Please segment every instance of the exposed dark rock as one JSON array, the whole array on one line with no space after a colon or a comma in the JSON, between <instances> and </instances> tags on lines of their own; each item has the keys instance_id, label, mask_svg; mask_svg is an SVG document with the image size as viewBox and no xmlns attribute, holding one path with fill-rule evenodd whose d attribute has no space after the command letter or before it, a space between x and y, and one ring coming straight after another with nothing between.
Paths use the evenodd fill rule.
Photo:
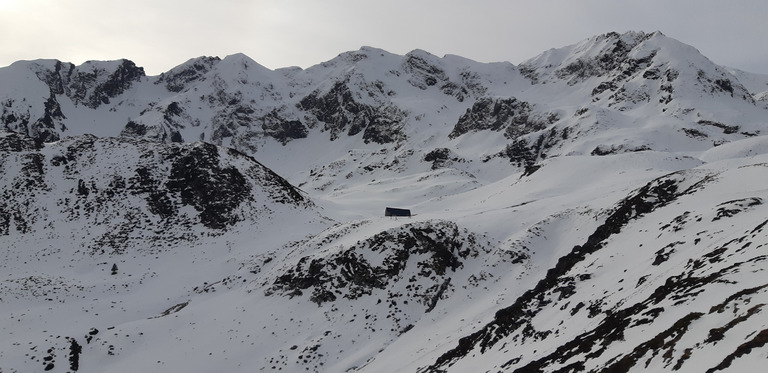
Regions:
<instances>
[{"instance_id":1,"label":"exposed dark rock","mask_svg":"<svg viewBox=\"0 0 768 373\"><path fill-rule=\"evenodd\" d=\"M647 151L652 149L645 145L643 145L631 148L628 148L622 145L599 145L592 150L590 154L596 156L602 156L621 153L630 152L634 152Z\"/></svg>"},{"instance_id":2,"label":"exposed dark rock","mask_svg":"<svg viewBox=\"0 0 768 373\"><path fill-rule=\"evenodd\" d=\"M715 86L721 90L721 91L731 93L729 94L733 95L734 90L730 80L728 79L715 79L714 82Z\"/></svg>"},{"instance_id":3,"label":"exposed dark rock","mask_svg":"<svg viewBox=\"0 0 768 373\"><path fill-rule=\"evenodd\" d=\"M301 192L270 170L244 154L207 144L167 145L129 138L97 138L93 136L70 138L46 146L46 154L52 154L49 162L31 139L14 134L0 136L0 146L18 150L7 154L0 162L14 162L19 170L0 191L0 235L9 235L12 228L21 234L53 228L53 224L46 224L53 209L70 221L82 223L86 232L94 223L107 228L82 243L93 254L120 254L135 246L156 242L194 241L198 236L191 233L193 229L207 228L210 234L216 234L243 220L258 218L258 214L269 215L278 204L305 207L312 205ZM93 171L114 148L118 154L135 154L125 160L123 174L106 175ZM43 208L36 201L38 196L47 196L53 187L59 187L60 196ZM61 191L62 183L52 186L45 181L51 177L59 177L70 185ZM146 201L146 205L136 205L133 196ZM255 202L253 192L265 199ZM197 214L191 213L183 206L191 206ZM231 164L230 159L240 159Z\"/></svg>"},{"instance_id":4,"label":"exposed dark rock","mask_svg":"<svg viewBox=\"0 0 768 373\"><path fill-rule=\"evenodd\" d=\"M57 60L55 63L53 72L47 69L40 69L36 74L38 78L46 84L55 95L60 95L67 94L69 91L68 82L76 66L70 63L63 63Z\"/></svg>"},{"instance_id":5,"label":"exposed dark rock","mask_svg":"<svg viewBox=\"0 0 768 373\"><path fill-rule=\"evenodd\" d=\"M592 233L584 244L575 246L571 252L560 258L555 266L547 271L546 276L533 288L527 291L510 306L502 309L497 312L493 321L478 331L460 339L458 346L439 357L434 365L424 368L423 372L438 372L477 348L480 352L484 352L505 337L517 330L528 328L532 330L522 333L536 338L536 332L529 322L549 301L545 301L545 295L552 292L572 267L603 247L604 241L612 235L620 232L622 227L630 221L650 212L675 200L680 193L678 186L680 175L672 174L653 181L620 202L604 223ZM592 333L590 338L581 337L573 342L560 347L557 352L536 362L530 363L528 367L520 368L519 372L539 371L548 359L562 361L567 361L566 350L570 354L575 354L579 351L586 351L600 341L609 341L619 339L625 324L629 322L627 317L636 313L645 306L639 305L608 314L608 318Z\"/></svg>"},{"instance_id":6,"label":"exposed dark rock","mask_svg":"<svg viewBox=\"0 0 768 373\"><path fill-rule=\"evenodd\" d=\"M42 149L42 144L40 144L30 137L25 135L12 132L8 132L4 133L0 132L0 152L19 152L36 151Z\"/></svg>"},{"instance_id":7,"label":"exposed dark rock","mask_svg":"<svg viewBox=\"0 0 768 373\"><path fill-rule=\"evenodd\" d=\"M535 66L531 65L528 65L522 64L517 68L519 68L519 72L526 78L530 80L532 84L537 84L540 82L539 79L539 74L538 74Z\"/></svg>"},{"instance_id":8,"label":"exposed dark rock","mask_svg":"<svg viewBox=\"0 0 768 373\"><path fill-rule=\"evenodd\" d=\"M405 269L415 267L418 271L417 276L429 280L433 285L430 290L420 294L421 302L429 309L433 309L437 299L445 292L450 281L442 279L462 266L462 260L479 255L481 248L477 244L474 235L461 229L452 222L437 221L408 224L402 227L382 232L356 244L349 248L330 256L313 257L309 256L302 257L294 267L290 268L276 279L269 293L277 292L284 295L297 296L303 295L304 291L311 291L310 299L319 305L337 299L337 294L349 299L354 299L372 294L374 290L385 288L400 280ZM370 263L365 259L369 252L385 256L379 265ZM415 258L423 258L417 262Z\"/></svg>"},{"instance_id":9,"label":"exposed dark rock","mask_svg":"<svg viewBox=\"0 0 768 373\"><path fill-rule=\"evenodd\" d=\"M428 162L432 162L432 170L438 169L443 167L451 161L453 157L451 156L452 154L451 150L447 148L437 148L427 153L424 157L424 161Z\"/></svg>"},{"instance_id":10,"label":"exposed dark rock","mask_svg":"<svg viewBox=\"0 0 768 373\"><path fill-rule=\"evenodd\" d=\"M737 317L730 321L722 327L710 329L707 339L703 342L708 343L714 343L722 340L724 336L727 331L733 328L737 325L747 320L761 311L765 304L759 304L752 307L742 316Z\"/></svg>"},{"instance_id":11,"label":"exposed dark rock","mask_svg":"<svg viewBox=\"0 0 768 373\"><path fill-rule=\"evenodd\" d=\"M622 35L615 33L609 33L598 37L608 40L610 44L602 54L588 59L584 59L580 58L573 62L555 71L555 75L560 79L567 80L569 85L573 85L592 77L605 76L611 73L616 74L617 77L625 77L620 79L625 79L634 74L641 68L647 65L656 53L652 53L649 57L638 59L633 59L628 57L630 51L637 45L644 40L654 35L652 34L637 34L633 40L626 42ZM611 86L600 89L595 88L600 92L619 85L615 82L605 82ZM592 95L596 95L595 90Z\"/></svg>"},{"instance_id":12,"label":"exposed dark rock","mask_svg":"<svg viewBox=\"0 0 768 373\"><path fill-rule=\"evenodd\" d=\"M402 130L405 114L399 109L394 106L383 106L376 110L374 118L365 129L363 136L364 143L369 143L386 144L398 142L405 139L405 135Z\"/></svg>"},{"instance_id":13,"label":"exposed dark rock","mask_svg":"<svg viewBox=\"0 0 768 373\"><path fill-rule=\"evenodd\" d=\"M57 128L58 123L60 131L65 129L61 122L65 117L52 89L49 96L44 105L44 115L34 123L30 128L31 132L30 134L36 141L40 143L58 141L60 138Z\"/></svg>"},{"instance_id":14,"label":"exposed dark rock","mask_svg":"<svg viewBox=\"0 0 768 373\"><path fill-rule=\"evenodd\" d=\"M685 244L685 241L677 241L667 245L661 249L656 252L656 256L652 265L656 266L667 261L669 258L675 251L674 247L680 245Z\"/></svg>"},{"instance_id":15,"label":"exposed dark rock","mask_svg":"<svg viewBox=\"0 0 768 373\"><path fill-rule=\"evenodd\" d=\"M305 125L298 120L290 120L282 118L280 114L277 110L273 110L268 114L261 118L262 122L262 129L266 135L276 139L283 144L285 144L294 139L306 138L308 133Z\"/></svg>"},{"instance_id":16,"label":"exposed dark rock","mask_svg":"<svg viewBox=\"0 0 768 373\"><path fill-rule=\"evenodd\" d=\"M733 134L738 132L740 128L738 125L729 125L714 121L706 120L700 120L696 122L703 126L710 126L722 129L724 134Z\"/></svg>"},{"instance_id":17,"label":"exposed dark rock","mask_svg":"<svg viewBox=\"0 0 768 373\"><path fill-rule=\"evenodd\" d=\"M596 87L592 90L591 95L593 96L597 96L608 90L613 91L618 90L619 88L614 81L609 81L605 82L602 82Z\"/></svg>"},{"instance_id":18,"label":"exposed dark rock","mask_svg":"<svg viewBox=\"0 0 768 373\"><path fill-rule=\"evenodd\" d=\"M711 76L702 70L698 70L697 77L698 82L706 89L707 93L713 94L719 94L726 93L731 97L735 97L746 101L753 104L755 103L754 97L749 92L738 80L732 81L721 71L717 77Z\"/></svg>"},{"instance_id":19,"label":"exposed dark rock","mask_svg":"<svg viewBox=\"0 0 768 373\"><path fill-rule=\"evenodd\" d=\"M121 132L121 135L128 136L134 136L138 137L143 136L147 134L148 130L147 126L137 123L133 121L129 121Z\"/></svg>"},{"instance_id":20,"label":"exposed dark rock","mask_svg":"<svg viewBox=\"0 0 768 373\"><path fill-rule=\"evenodd\" d=\"M429 300L427 308L424 313L430 313L435 307L445 291L447 290L450 284L451 279L449 277L441 284L438 290Z\"/></svg>"},{"instance_id":21,"label":"exposed dark rock","mask_svg":"<svg viewBox=\"0 0 768 373\"><path fill-rule=\"evenodd\" d=\"M648 341L639 345L630 353L626 355L616 362L600 371L610 373L626 372L636 365L639 359L645 355L650 351L657 353L661 350L674 350L675 345L686 333L692 322L700 318L704 314L695 312L687 315L677 321L674 325L660 333Z\"/></svg>"},{"instance_id":22,"label":"exposed dark rock","mask_svg":"<svg viewBox=\"0 0 768 373\"><path fill-rule=\"evenodd\" d=\"M499 131L504 130L507 138L514 139L526 134L542 130L559 119L557 115L551 113L547 114L540 114L533 112L533 106L527 102L518 100L514 97L506 98L495 98L484 97L477 100L459 119L448 137L455 138L470 132L486 130Z\"/></svg>"},{"instance_id":23,"label":"exposed dark rock","mask_svg":"<svg viewBox=\"0 0 768 373\"><path fill-rule=\"evenodd\" d=\"M69 338L70 345L69 350L69 354L70 370L74 372L79 371L80 356L82 352L82 346L73 338Z\"/></svg>"},{"instance_id":24,"label":"exposed dark rock","mask_svg":"<svg viewBox=\"0 0 768 373\"><path fill-rule=\"evenodd\" d=\"M753 207L758 205L762 205L762 198L752 197L751 198L747 198L729 201L722 203L718 205L717 213L715 217L712 221L716 221L725 218L731 217L737 214L745 211Z\"/></svg>"},{"instance_id":25,"label":"exposed dark rock","mask_svg":"<svg viewBox=\"0 0 768 373\"><path fill-rule=\"evenodd\" d=\"M694 128L683 128L682 130L687 136L692 138L703 139L708 137L709 135L706 134L706 133Z\"/></svg>"},{"instance_id":26,"label":"exposed dark rock","mask_svg":"<svg viewBox=\"0 0 768 373\"><path fill-rule=\"evenodd\" d=\"M646 79L653 80L657 80L661 78L661 73L659 69L660 68L650 68L643 73L643 78Z\"/></svg>"},{"instance_id":27,"label":"exposed dark rock","mask_svg":"<svg viewBox=\"0 0 768 373\"><path fill-rule=\"evenodd\" d=\"M2 124L2 129L9 132L19 133L31 137L35 137L31 127L29 109L19 112L19 108L15 108L15 101L12 99L8 99L2 102L0 117L0 124ZM38 143L42 143L42 141L38 141Z\"/></svg>"},{"instance_id":28,"label":"exposed dark rock","mask_svg":"<svg viewBox=\"0 0 768 373\"><path fill-rule=\"evenodd\" d=\"M749 354L753 349L762 347L768 344L768 329L763 329L750 340L740 345L735 351L730 354L720 363L716 366L706 371L706 373L712 373L725 370L733 363L733 361L742 356Z\"/></svg>"},{"instance_id":29,"label":"exposed dark rock","mask_svg":"<svg viewBox=\"0 0 768 373\"><path fill-rule=\"evenodd\" d=\"M509 159L512 164L525 169L525 175L530 175L539 168L535 166L538 161L546 158L550 149L559 143L568 138L569 129L567 127L558 132L558 129L553 127L548 131L543 131L536 137L520 137L511 143L507 145L500 155Z\"/></svg>"},{"instance_id":30,"label":"exposed dark rock","mask_svg":"<svg viewBox=\"0 0 768 373\"><path fill-rule=\"evenodd\" d=\"M233 166L222 168L219 161L218 148L213 145L201 143L195 146L174 160L171 169L171 173L167 185L169 192L180 194L182 203L192 206L200 212L200 218L203 225L215 229L222 229L238 220L236 216L232 215L232 210L248 197L250 189L243 175Z\"/></svg>"},{"instance_id":31,"label":"exposed dark rock","mask_svg":"<svg viewBox=\"0 0 768 373\"><path fill-rule=\"evenodd\" d=\"M78 182L77 191L77 195L84 196L82 197L87 197L89 193L88 187L86 186L85 182L81 179L79 179Z\"/></svg>"},{"instance_id":32,"label":"exposed dark rock","mask_svg":"<svg viewBox=\"0 0 768 373\"><path fill-rule=\"evenodd\" d=\"M413 51L405 56L404 66L404 70L411 75L411 78L407 81L412 85L425 91L429 87L437 85L439 82L443 84L449 80L444 70L427 60L429 55L420 51Z\"/></svg>"},{"instance_id":33,"label":"exposed dark rock","mask_svg":"<svg viewBox=\"0 0 768 373\"><path fill-rule=\"evenodd\" d=\"M522 139L518 139L512 143L507 145L504 151L504 156L510 159L510 162L520 167L528 168L534 166L538 157L538 153L535 148L535 146L530 146L526 140Z\"/></svg>"},{"instance_id":34,"label":"exposed dark rock","mask_svg":"<svg viewBox=\"0 0 768 373\"><path fill-rule=\"evenodd\" d=\"M113 71L108 71L94 66L91 71L84 71L87 65L82 65L77 71L75 75L70 77L69 87L70 91L70 97L74 102L83 104L91 108L96 108L103 104L110 104L110 99L122 94L145 75L143 68L137 66L131 61L123 59L118 67Z\"/></svg>"},{"instance_id":35,"label":"exposed dark rock","mask_svg":"<svg viewBox=\"0 0 768 373\"><path fill-rule=\"evenodd\" d=\"M373 107L359 103L355 100L355 96L345 82L338 82L326 93L316 91L300 100L297 105L299 109L306 111L314 116L317 121L324 123L324 130L331 132L331 140L337 139L342 132L347 131L347 135L354 136L364 131L364 138L366 142L373 142L382 144L389 143L402 139L404 135L401 130L403 113L393 106L387 106Z\"/></svg>"},{"instance_id":36,"label":"exposed dark rock","mask_svg":"<svg viewBox=\"0 0 768 373\"><path fill-rule=\"evenodd\" d=\"M186 64L162 74L154 84L160 84L165 83L166 88L172 92L181 92L189 83L201 80L205 74L209 72L217 63L221 61L219 57L201 57L190 61Z\"/></svg>"},{"instance_id":37,"label":"exposed dark rock","mask_svg":"<svg viewBox=\"0 0 768 373\"><path fill-rule=\"evenodd\" d=\"M330 131L331 135L331 141L337 139L340 133L348 129L348 134L352 136L358 133L370 123L373 113L373 108L357 103L354 99L354 96L347 85L343 82L337 82L327 93L323 93L316 91L300 100L298 107L303 110L313 114L316 119L325 125L324 129Z\"/></svg>"}]
</instances>

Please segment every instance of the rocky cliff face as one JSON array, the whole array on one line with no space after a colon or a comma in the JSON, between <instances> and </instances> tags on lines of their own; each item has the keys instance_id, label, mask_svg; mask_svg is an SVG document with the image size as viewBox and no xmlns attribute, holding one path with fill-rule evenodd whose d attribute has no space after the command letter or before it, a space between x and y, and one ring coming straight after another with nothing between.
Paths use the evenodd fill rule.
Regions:
<instances>
[{"instance_id":1,"label":"rocky cliff face","mask_svg":"<svg viewBox=\"0 0 768 373\"><path fill-rule=\"evenodd\" d=\"M46 84L54 95L63 95L69 98L76 104L81 104L90 108L95 109L102 105L109 104L111 99L123 94L135 83L140 82L145 75L143 68L137 66L131 61L123 59L118 61L102 62L89 61L79 66L59 61L42 61L36 64L32 64L30 68L40 80Z\"/></svg>"},{"instance_id":2,"label":"rocky cliff face","mask_svg":"<svg viewBox=\"0 0 768 373\"><path fill-rule=\"evenodd\" d=\"M280 208L311 209L312 204L305 195L273 172L246 155L209 144L161 145L139 139L97 138L93 136L66 139L53 144L41 146L32 139L16 134L7 134L0 139L0 149L4 149L2 194L4 198L0 206L0 234L8 238L24 239L25 234L63 234L58 225L80 226L69 233L79 238L81 246L92 252L122 252L129 248L162 245L171 242L196 240L198 229L216 235L241 222L256 223Z\"/></svg>"},{"instance_id":3,"label":"rocky cliff face","mask_svg":"<svg viewBox=\"0 0 768 373\"><path fill-rule=\"evenodd\" d=\"M485 155L463 157L477 161L497 157L508 158L514 166L529 165L550 156L669 149L669 143L690 142L694 148L717 145L756 134L756 114L765 110L757 104L762 92L751 92L729 70L715 65L691 47L656 33L629 32L599 35L572 46L550 50L516 67L508 64L480 64L453 56L439 58L419 49L400 57L368 46L305 70L297 69L269 70L243 55L195 58L157 77L145 77L142 69L129 61L91 62L78 66L57 61L38 61L14 65L12 69L40 82L27 86L26 91L34 88L45 99L34 102L10 91L4 93L2 121L6 129L36 138L39 142L54 141L68 134L93 133L79 118L100 113L99 134L138 136L162 142L206 141L252 154L273 141L285 145L293 141L321 135L329 140L381 145L415 144L435 136L458 140L488 131L503 131L506 143L487 142ZM621 116L656 115L670 141L638 141L618 134L584 150L580 136L598 131L609 135ZM738 118L696 103L706 101L716 106L730 101L744 113ZM733 129L720 131L710 123ZM424 154L414 154L414 159L423 158Z\"/></svg>"}]
</instances>

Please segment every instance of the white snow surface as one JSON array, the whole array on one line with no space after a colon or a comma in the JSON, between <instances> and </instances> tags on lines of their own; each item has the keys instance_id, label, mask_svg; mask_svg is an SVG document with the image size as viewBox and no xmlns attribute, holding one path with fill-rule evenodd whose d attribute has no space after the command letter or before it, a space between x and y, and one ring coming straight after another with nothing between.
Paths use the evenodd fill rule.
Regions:
<instances>
[{"instance_id":1,"label":"white snow surface","mask_svg":"<svg viewBox=\"0 0 768 373\"><path fill-rule=\"evenodd\" d=\"M16 131L32 137L47 128L59 137L37 148L0 149L2 181L0 260L0 372L157 372L442 372L759 371L768 357L768 229L768 103L768 77L716 66L694 48L655 32L598 35L575 45L550 50L521 64L483 64L457 56L437 57L419 49L402 56L367 46L306 69L267 69L244 55L192 59L158 77L139 76L99 105L86 104L126 61L91 62L78 66L51 60L21 61L0 70L0 144L8 143ZM246 200L230 211L236 221L222 229L206 224L198 208L171 197L179 207L172 219L160 214L148 202L153 190L109 194L117 180L134 183L141 167L151 169L159 193L173 183L174 155L205 144L215 143L220 169L242 172L250 189ZM497 129L479 119L464 133L455 131L463 117L481 118L481 98L499 107L512 104L522 122L505 122ZM82 96L74 85L57 93L42 77L56 68L91 74ZM295 205L282 202L261 163L300 189L307 202ZM300 122L307 133L286 139L271 134L270 123ZM52 96L61 107L52 127L35 127L45 116ZM412 217L384 217L385 206L411 209ZM120 246L104 237L127 237ZM309 107L309 95L325 104ZM446 157L425 160L445 148ZM146 131L129 131L129 122ZM88 150L72 153L79 143Z\"/></svg>"}]
</instances>

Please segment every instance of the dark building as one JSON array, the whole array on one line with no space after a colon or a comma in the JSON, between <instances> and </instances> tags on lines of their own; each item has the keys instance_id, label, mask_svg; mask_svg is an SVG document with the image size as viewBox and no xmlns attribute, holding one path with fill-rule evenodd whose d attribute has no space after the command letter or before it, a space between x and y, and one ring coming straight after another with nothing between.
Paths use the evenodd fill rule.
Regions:
<instances>
[{"instance_id":1,"label":"dark building","mask_svg":"<svg viewBox=\"0 0 768 373\"><path fill-rule=\"evenodd\" d=\"M386 207L385 212L385 216L390 216L399 217L397 216L410 217L412 212L408 209L402 209L398 208Z\"/></svg>"}]
</instances>

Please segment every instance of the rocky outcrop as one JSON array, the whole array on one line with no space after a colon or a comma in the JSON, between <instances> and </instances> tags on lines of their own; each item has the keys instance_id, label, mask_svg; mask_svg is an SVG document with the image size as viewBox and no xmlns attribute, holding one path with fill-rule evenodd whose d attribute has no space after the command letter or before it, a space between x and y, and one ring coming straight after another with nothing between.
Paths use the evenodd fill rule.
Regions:
<instances>
[{"instance_id":1,"label":"rocky outcrop","mask_svg":"<svg viewBox=\"0 0 768 373\"><path fill-rule=\"evenodd\" d=\"M164 84L168 91L177 93L182 91L191 83L204 80L204 77L221 59L217 57L200 57L187 61L186 63L174 68L167 72L161 74L154 84Z\"/></svg>"},{"instance_id":2,"label":"rocky outcrop","mask_svg":"<svg viewBox=\"0 0 768 373\"><path fill-rule=\"evenodd\" d=\"M166 145L130 138L98 138L91 136L67 139L42 147L32 139L16 134L8 134L0 138L0 149L7 149L0 163L4 167L19 167L23 172L16 174L4 173L0 219L0 235L8 235L11 229L23 235L34 231L55 231L55 225L67 222L80 224L84 227L73 235L82 234L85 245L95 253L107 251L120 253L129 248L145 245L149 242L175 242L179 240L195 240L194 230L204 229L216 235L243 221L255 222L283 206L304 209L313 206L304 194L267 168L244 154L203 143Z\"/></svg>"},{"instance_id":3,"label":"rocky outcrop","mask_svg":"<svg viewBox=\"0 0 768 373\"><path fill-rule=\"evenodd\" d=\"M398 228L382 232L328 256L312 255L301 257L295 266L278 275L268 293L290 296L299 296L309 293L309 299L319 305L333 301L340 297L352 300L365 296L370 296L377 291L400 289L400 281L406 281L413 286L406 286L407 294L397 295L420 302L426 311L434 307L437 300L444 295L452 274L463 266L463 262L488 253L490 248L481 245L478 237L449 221L435 221L407 224Z\"/></svg>"},{"instance_id":4,"label":"rocky outcrop","mask_svg":"<svg viewBox=\"0 0 768 373\"><path fill-rule=\"evenodd\" d=\"M260 118L261 123L261 128L267 136L271 137L283 144L285 144L292 140L302 138L306 138L308 134L308 130L304 124L297 119L287 119L282 116L283 115L280 110L275 109L264 116Z\"/></svg>"},{"instance_id":5,"label":"rocky outcrop","mask_svg":"<svg viewBox=\"0 0 768 373\"><path fill-rule=\"evenodd\" d=\"M403 112L394 106L373 106L359 102L346 82L336 82L331 89L326 92L316 91L301 99L297 105L298 108L308 113L318 122L323 123L323 129L330 132L330 140L336 140L344 132L349 136L355 136L364 131L364 141L383 144L395 142L404 138L404 134L401 130L402 126Z\"/></svg>"},{"instance_id":6,"label":"rocky outcrop","mask_svg":"<svg viewBox=\"0 0 768 373\"><path fill-rule=\"evenodd\" d=\"M0 115L0 122L3 130L19 133L30 136L39 143L56 141L60 139L59 131L66 129L62 122L65 118L61 110L61 107L52 91L44 104L42 116L35 119L30 111L35 109L23 104L17 105L14 100L9 99L2 103Z\"/></svg>"},{"instance_id":7,"label":"rocky outcrop","mask_svg":"<svg viewBox=\"0 0 768 373\"><path fill-rule=\"evenodd\" d=\"M573 283L589 279L590 275L580 275L569 272L575 265L603 247L610 236L619 233L628 222L676 200L679 194L689 192L679 190L679 185L683 179L680 175L673 174L653 181L620 202L611 214L589 237L585 244L574 246L570 253L558 259L556 266L548 270L544 278L533 288L527 291L510 306L496 312L494 320L480 330L459 340L458 346L438 358L435 364L423 370L423 372L437 372L476 349L484 352L510 334L518 332L523 339L546 339L552 330L539 330L531 323L533 318L555 299L564 299L573 295ZM602 335L599 340L606 341L609 335ZM626 315L634 314L637 310L631 310ZM561 355L553 354L553 359ZM535 368L529 371L539 371Z\"/></svg>"},{"instance_id":8,"label":"rocky outcrop","mask_svg":"<svg viewBox=\"0 0 768 373\"><path fill-rule=\"evenodd\" d=\"M456 138L466 133L486 130L497 131L504 131L505 137L513 140L523 135L542 130L554 123L559 119L555 113L538 113L534 111L534 106L528 102L519 100L513 97L507 98L496 98L484 97L477 100L459 119L449 136L451 138Z\"/></svg>"},{"instance_id":9,"label":"rocky outcrop","mask_svg":"<svg viewBox=\"0 0 768 373\"><path fill-rule=\"evenodd\" d=\"M145 77L144 69L135 65L132 61L124 59L117 61L102 62L90 61L74 68L70 63L68 69L58 63L56 71L49 74L45 80L54 92L62 92L77 104L81 104L93 109L105 104L109 104L111 99L120 95Z\"/></svg>"}]
</instances>

